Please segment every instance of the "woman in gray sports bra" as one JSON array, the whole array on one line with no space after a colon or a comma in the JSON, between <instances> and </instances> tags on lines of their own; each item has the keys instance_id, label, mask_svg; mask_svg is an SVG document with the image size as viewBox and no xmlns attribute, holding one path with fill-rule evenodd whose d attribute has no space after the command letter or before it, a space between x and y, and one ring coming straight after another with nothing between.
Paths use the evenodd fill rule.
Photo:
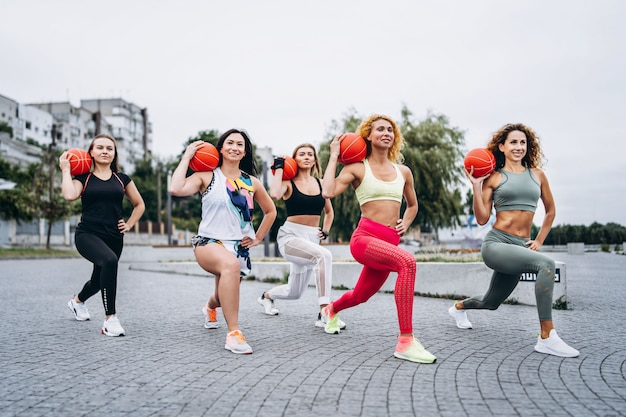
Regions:
<instances>
[{"instance_id":1,"label":"woman in gray sports bra","mask_svg":"<svg viewBox=\"0 0 626 417\"><path fill-rule=\"evenodd\" d=\"M450 315L455 318L457 327L471 330L472 326L467 317L466 310L477 309L496 310L514 290L522 273L529 272L536 273L535 292L541 331L534 349L538 352L563 357L577 357L579 352L565 343L557 334L552 322L552 300L556 262L539 251L552 226L556 211L554 201L546 175L540 168L543 156L537 136L532 129L522 124L507 124L493 135L487 147L496 156L496 171L488 176L473 178L473 171L466 173L473 186L473 204L476 220L481 225L487 224L494 207L496 212L496 221L483 242L481 252L485 264L494 271L487 293L457 302L449 309ZM546 211L542 226L534 240L530 236L534 213L540 198Z\"/></svg>"}]
</instances>

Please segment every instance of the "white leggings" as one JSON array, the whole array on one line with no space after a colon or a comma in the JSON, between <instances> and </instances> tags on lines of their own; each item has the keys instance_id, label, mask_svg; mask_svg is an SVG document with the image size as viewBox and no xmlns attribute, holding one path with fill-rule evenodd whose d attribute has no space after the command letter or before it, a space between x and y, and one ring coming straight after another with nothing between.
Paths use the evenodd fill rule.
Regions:
<instances>
[{"instance_id":1,"label":"white leggings","mask_svg":"<svg viewBox=\"0 0 626 417\"><path fill-rule=\"evenodd\" d=\"M311 277L314 275L319 305L330 303L330 297L332 286L332 255L330 251L319 244L318 228L286 221L280 228L277 235L277 242L281 253L290 263L290 273L287 284L274 287L267 292L271 299L299 299L307 287Z\"/></svg>"}]
</instances>

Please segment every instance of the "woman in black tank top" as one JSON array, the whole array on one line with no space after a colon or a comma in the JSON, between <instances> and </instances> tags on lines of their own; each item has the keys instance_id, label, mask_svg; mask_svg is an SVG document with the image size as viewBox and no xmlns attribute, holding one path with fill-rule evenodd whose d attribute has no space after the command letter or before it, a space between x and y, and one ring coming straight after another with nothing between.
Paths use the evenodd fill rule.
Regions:
<instances>
[{"instance_id":1,"label":"woman in black tank top","mask_svg":"<svg viewBox=\"0 0 626 417\"><path fill-rule=\"evenodd\" d=\"M315 326L325 328L326 321L321 309L329 304L332 287L332 253L320 245L320 240L326 239L334 217L331 201L322 197L319 177L321 170L315 148L312 144L301 144L294 149L293 156L298 166L295 177L289 180L283 178L284 158L276 157L273 166L275 174L270 187L270 196L275 200L284 199L288 218L278 231L277 240L281 254L290 262L290 273L287 284L277 286L262 294L257 301L268 315L277 315L279 311L275 303L275 299L299 299L307 287L310 280L314 278L317 291L317 303L319 307ZM324 212L323 224L320 228L321 216Z\"/></svg>"}]
</instances>

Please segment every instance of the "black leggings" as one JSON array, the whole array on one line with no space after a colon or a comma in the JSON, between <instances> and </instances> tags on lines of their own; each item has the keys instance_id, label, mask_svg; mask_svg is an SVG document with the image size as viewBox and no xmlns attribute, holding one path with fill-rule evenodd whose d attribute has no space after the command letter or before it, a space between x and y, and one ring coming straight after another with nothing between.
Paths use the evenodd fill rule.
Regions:
<instances>
[{"instance_id":1,"label":"black leggings","mask_svg":"<svg viewBox=\"0 0 626 417\"><path fill-rule=\"evenodd\" d=\"M116 296L118 263L123 247L123 239L119 238L105 238L92 234L84 232L77 232L75 235L75 242L78 252L85 258L94 264L94 266L90 281L86 282L78 297L82 303L100 291L106 315L112 315L116 313L115 304Z\"/></svg>"}]
</instances>

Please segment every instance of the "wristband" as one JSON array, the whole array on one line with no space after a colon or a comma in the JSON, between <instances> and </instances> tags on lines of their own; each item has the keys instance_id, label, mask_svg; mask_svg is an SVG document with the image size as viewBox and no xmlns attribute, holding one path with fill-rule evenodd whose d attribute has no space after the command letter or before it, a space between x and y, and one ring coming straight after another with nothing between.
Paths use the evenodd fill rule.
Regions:
<instances>
[{"instance_id":1,"label":"wristband","mask_svg":"<svg viewBox=\"0 0 626 417\"><path fill-rule=\"evenodd\" d=\"M324 240L328 238L329 234L329 232L325 230L321 230L320 228L320 232L322 235L321 240Z\"/></svg>"},{"instance_id":2,"label":"wristband","mask_svg":"<svg viewBox=\"0 0 626 417\"><path fill-rule=\"evenodd\" d=\"M284 169L284 158L280 157L275 157L274 160L273 164L270 168L274 170L280 169Z\"/></svg>"}]
</instances>

